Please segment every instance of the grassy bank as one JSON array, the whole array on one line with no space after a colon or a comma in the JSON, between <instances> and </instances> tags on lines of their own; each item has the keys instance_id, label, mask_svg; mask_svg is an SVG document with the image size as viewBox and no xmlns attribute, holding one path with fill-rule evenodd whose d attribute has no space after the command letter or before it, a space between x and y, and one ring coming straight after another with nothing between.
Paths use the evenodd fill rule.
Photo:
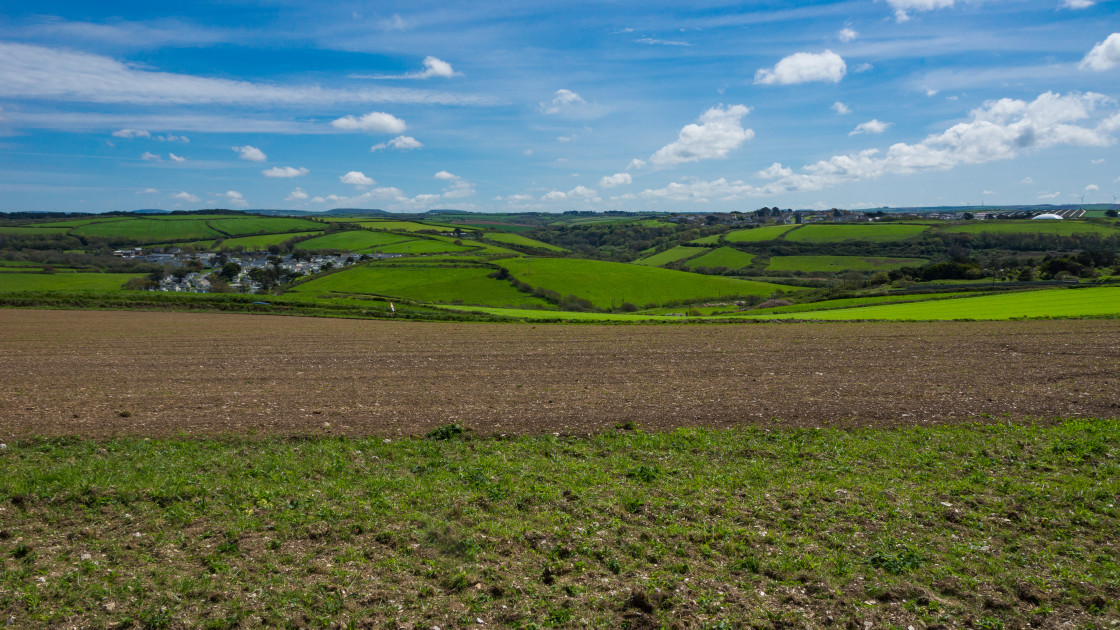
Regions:
<instances>
[{"instance_id":1,"label":"grassy bank","mask_svg":"<svg viewBox=\"0 0 1120 630\"><path fill-rule=\"evenodd\" d=\"M685 431L657 435L628 430L584 438L542 437L474 440L445 430L440 439L348 440L326 436L297 440L73 440L9 443L0 453L0 609L15 627L522 627L865 627L970 627L974 628L1105 627L1120 614L1120 511L1120 433L1115 420L1071 420L1051 426L986 425L895 430Z\"/></svg>"}]
</instances>

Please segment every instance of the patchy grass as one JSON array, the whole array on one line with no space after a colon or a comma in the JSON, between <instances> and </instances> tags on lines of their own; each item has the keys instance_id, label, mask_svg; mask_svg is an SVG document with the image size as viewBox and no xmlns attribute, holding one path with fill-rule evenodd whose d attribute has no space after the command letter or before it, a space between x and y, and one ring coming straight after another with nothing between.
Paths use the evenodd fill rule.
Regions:
<instances>
[{"instance_id":1,"label":"patchy grass","mask_svg":"<svg viewBox=\"0 0 1120 630\"><path fill-rule=\"evenodd\" d=\"M1120 437L1115 418L1030 426L996 424L893 430L683 430L649 435L632 426L599 436L478 439L451 429L429 439L166 440L37 440L8 444L0 453L0 607L11 626L23 628L72 627L468 627L544 628L553 627L865 627L1105 627L1120 614L1120 511Z\"/></svg>"},{"instance_id":2,"label":"patchy grass","mask_svg":"<svg viewBox=\"0 0 1120 630\"><path fill-rule=\"evenodd\" d=\"M853 240L876 242L891 242L911 238L930 228L930 225L920 224L888 223L862 223L860 224L807 224L786 234L785 239L789 241L812 243L829 243Z\"/></svg>"},{"instance_id":3,"label":"patchy grass","mask_svg":"<svg viewBox=\"0 0 1120 630\"><path fill-rule=\"evenodd\" d=\"M904 267L919 267L928 263L929 259L914 258L844 256L806 255L802 256L776 256L771 258L767 269L775 271L802 271L806 272L823 271L829 272L842 271L883 271L897 269Z\"/></svg>"},{"instance_id":4,"label":"patchy grass","mask_svg":"<svg viewBox=\"0 0 1120 630\"><path fill-rule=\"evenodd\" d=\"M730 247L720 247L684 263L684 267L691 269L699 267L723 267L737 269L750 265L756 255Z\"/></svg>"},{"instance_id":5,"label":"patchy grass","mask_svg":"<svg viewBox=\"0 0 1120 630\"><path fill-rule=\"evenodd\" d=\"M712 251L711 249L678 245L662 252L656 253L641 259L634 261L634 264L649 266L660 266L680 260L699 255Z\"/></svg>"}]
</instances>

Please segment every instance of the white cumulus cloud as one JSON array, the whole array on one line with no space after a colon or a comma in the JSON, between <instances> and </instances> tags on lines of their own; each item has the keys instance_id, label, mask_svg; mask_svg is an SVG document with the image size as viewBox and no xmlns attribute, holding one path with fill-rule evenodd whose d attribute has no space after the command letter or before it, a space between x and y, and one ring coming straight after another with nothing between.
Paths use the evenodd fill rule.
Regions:
<instances>
[{"instance_id":1,"label":"white cumulus cloud","mask_svg":"<svg viewBox=\"0 0 1120 630\"><path fill-rule=\"evenodd\" d=\"M873 118L872 120L859 124L853 131L849 133L850 136L862 134L880 134L886 131L894 123L886 123Z\"/></svg>"},{"instance_id":2,"label":"white cumulus cloud","mask_svg":"<svg viewBox=\"0 0 1120 630\"><path fill-rule=\"evenodd\" d=\"M267 156L263 151L250 145L232 147L232 150L236 151L239 155L240 159L249 161L260 162L267 161Z\"/></svg>"},{"instance_id":3,"label":"white cumulus cloud","mask_svg":"<svg viewBox=\"0 0 1120 630\"><path fill-rule=\"evenodd\" d=\"M1061 192L1055 192L1051 193L1045 191L1038 194L1037 199L1053 199L1059 197L1061 194Z\"/></svg>"},{"instance_id":4,"label":"white cumulus cloud","mask_svg":"<svg viewBox=\"0 0 1120 630\"><path fill-rule=\"evenodd\" d=\"M177 163L185 163L187 160L187 158L177 155L173 153L169 153L169 158L173 161Z\"/></svg>"},{"instance_id":5,"label":"white cumulus cloud","mask_svg":"<svg viewBox=\"0 0 1120 630\"><path fill-rule=\"evenodd\" d=\"M145 161L161 161L162 159L160 155L154 154L150 152L145 152L141 155L141 159Z\"/></svg>"},{"instance_id":6,"label":"white cumulus cloud","mask_svg":"<svg viewBox=\"0 0 1120 630\"><path fill-rule=\"evenodd\" d=\"M339 177L341 183L357 186L371 186L376 183L374 180L368 177L364 173L357 171L351 171Z\"/></svg>"},{"instance_id":7,"label":"white cumulus cloud","mask_svg":"<svg viewBox=\"0 0 1120 630\"><path fill-rule=\"evenodd\" d=\"M1084 189L1085 192L1097 192L1100 190L1099 186L1098 186L1094 184L1089 184L1091 185L1087 185Z\"/></svg>"},{"instance_id":8,"label":"white cumulus cloud","mask_svg":"<svg viewBox=\"0 0 1120 630\"><path fill-rule=\"evenodd\" d=\"M413 137L401 135L384 143L381 143L371 146L370 152L374 152L389 148L394 148L400 150L420 149L424 146Z\"/></svg>"},{"instance_id":9,"label":"white cumulus cloud","mask_svg":"<svg viewBox=\"0 0 1120 630\"><path fill-rule=\"evenodd\" d=\"M622 185L628 185L632 183L632 176L628 173L617 173L617 174L602 177L598 185L602 188L613 188Z\"/></svg>"},{"instance_id":10,"label":"white cumulus cloud","mask_svg":"<svg viewBox=\"0 0 1120 630\"><path fill-rule=\"evenodd\" d=\"M121 129L120 130L112 132L112 136L120 138L130 139L137 138L151 138L151 133L145 130Z\"/></svg>"},{"instance_id":11,"label":"white cumulus cloud","mask_svg":"<svg viewBox=\"0 0 1120 630\"><path fill-rule=\"evenodd\" d=\"M296 187L284 200L291 201L298 201L307 200L310 196L300 187Z\"/></svg>"},{"instance_id":12,"label":"white cumulus cloud","mask_svg":"<svg viewBox=\"0 0 1120 630\"><path fill-rule=\"evenodd\" d=\"M310 172L308 168L302 167L297 168L289 166L283 167L275 167L261 171L265 177L274 178L292 178L306 175Z\"/></svg>"},{"instance_id":13,"label":"white cumulus cloud","mask_svg":"<svg viewBox=\"0 0 1120 630\"><path fill-rule=\"evenodd\" d=\"M462 74L455 71L450 63L433 56L428 56L423 60L424 70L410 73L395 75L378 74L372 75L359 74L351 75L352 78L375 79L426 79L434 77L447 78L451 78Z\"/></svg>"},{"instance_id":14,"label":"white cumulus cloud","mask_svg":"<svg viewBox=\"0 0 1120 630\"><path fill-rule=\"evenodd\" d=\"M202 200L198 197L185 191L180 192L171 194L172 198L191 203L197 203Z\"/></svg>"},{"instance_id":15,"label":"white cumulus cloud","mask_svg":"<svg viewBox=\"0 0 1120 630\"><path fill-rule=\"evenodd\" d=\"M681 129L677 141L663 147L650 157L649 161L657 166L670 166L682 163L718 158L725 158L729 152L735 149L754 136L753 130L742 128L741 119L751 111L744 105L734 105L726 107L721 105L710 109L700 116L697 123L687 125Z\"/></svg>"},{"instance_id":16,"label":"white cumulus cloud","mask_svg":"<svg viewBox=\"0 0 1120 630\"><path fill-rule=\"evenodd\" d=\"M459 177L447 171L443 170L434 174L434 178L442 180L454 180L459 179Z\"/></svg>"},{"instance_id":17,"label":"white cumulus cloud","mask_svg":"<svg viewBox=\"0 0 1120 630\"><path fill-rule=\"evenodd\" d=\"M1113 69L1120 65L1120 33L1112 33L1103 41L1096 44L1080 63L1080 68L1101 72Z\"/></svg>"},{"instance_id":18,"label":"white cumulus cloud","mask_svg":"<svg viewBox=\"0 0 1120 630\"><path fill-rule=\"evenodd\" d=\"M218 197L224 197L229 205L236 208L244 208L248 206L248 204L241 193L237 191L231 190L224 193L219 193L215 195Z\"/></svg>"},{"instance_id":19,"label":"white cumulus cloud","mask_svg":"<svg viewBox=\"0 0 1120 630\"><path fill-rule=\"evenodd\" d=\"M759 69L755 75L754 83L766 85L785 85L819 81L838 83L843 78L847 70L843 57L827 49L822 53L799 52L782 59L772 69Z\"/></svg>"},{"instance_id":20,"label":"white cumulus cloud","mask_svg":"<svg viewBox=\"0 0 1120 630\"><path fill-rule=\"evenodd\" d=\"M627 170L639 170L643 168L647 165L646 161L638 158L633 158L627 166Z\"/></svg>"},{"instance_id":21,"label":"white cumulus cloud","mask_svg":"<svg viewBox=\"0 0 1120 630\"><path fill-rule=\"evenodd\" d=\"M853 41L859 37L859 33L853 29L849 27L845 27L838 32L838 37L840 41L845 43Z\"/></svg>"},{"instance_id":22,"label":"white cumulus cloud","mask_svg":"<svg viewBox=\"0 0 1120 630\"><path fill-rule=\"evenodd\" d=\"M359 131L398 134L406 130L406 122L390 114L383 112L371 112L359 117L349 115L332 121L331 125L338 129L346 131Z\"/></svg>"},{"instance_id":23,"label":"white cumulus cloud","mask_svg":"<svg viewBox=\"0 0 1120 630\"><path fill-rule=\"evenodd\" d=\"M831 108L834 111L839 115L846 115L851 113L851 109L843 103L839 101L835 101Z\"/></svg>"}]
</instances>

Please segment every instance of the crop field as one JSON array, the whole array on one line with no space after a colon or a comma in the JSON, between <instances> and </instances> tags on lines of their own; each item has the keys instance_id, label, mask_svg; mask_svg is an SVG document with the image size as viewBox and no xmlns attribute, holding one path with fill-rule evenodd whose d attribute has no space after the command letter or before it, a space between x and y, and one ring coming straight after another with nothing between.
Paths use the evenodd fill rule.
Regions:
<instances>
[{"instance_id":1,"label":"crop field","mask_svg":"<svg viewBox=\"0 0 1120 630\"><path fill-rule=\"evenodd\" d=\"M703 267L724 267L737 269L750 265L756 256L730 247L721 247L686 262L684 266L688 268Z\"/></svg>"},{"instance_id":2,"label":"crop field","mask_svg":"<svg viewBox=\"0 0 1120 630\"><path fill-rule=\"evenodd\" d=\"M730 232L725 235L725 240L729 242L759 242L777 239L781 237L788 232L798 227L797 225L776 225L744 230L738 230Z\"/></svg>"},{"instance_id":3,"label":"crop field","mask_svg":"<svg viewBox=\"0 0 1120 630\"><path fill-rule=\"evenodd\" d=\"M1117 320L987 322L595 326L449 324L183 313L0 310L0 562L0 604L9 627L96 627L619 627L840 627L1105 627L1118 616L1120 436L1116 429Z\"/></svg>"},{"instance_id":4,"label":"crop field","mask_svg":"<svg viewBox=\"0 0 1120 630\"><path fill-rule=\"evenodd\" d=\"M363 227L377 230L414 232L421 231L452 231L456 228L460 228L463 231L471 231L474 229L466 226L445 224L425 223L410 221L380 220L360 220L356 221L351 219L344 221L355 223Z\"/></svg>"},{"instance_id":5,"label":"crop field","mask_svg":"<svg viewBox=\"0 0 1120 630\"><path fill-rule=\"evenodd\" d=\"M278 217L255 217L235 218L226 217L218 219L212 219L207 222L213 229L232 236L249 235L261 233L272 233L310 231L318 231L324 228L323 224L305 219Z\"/></svg>"},{"instance_id":6,"label":"crop field","mask_svg":"<svg viewBox=\"0 0 1120 630\"><path fill-rule=\"evenodd\" d=\"M802 313L789 316L800 319L831 320L1003 320L1026 318L1120 317L1120 287L1093 287L1080 289L1052 289L919 302L915 303L873 306Z\"/></svg>"},{"instance_id":7,"label":"crop field","mask_svg":"<svg viewBox=\"0 0 1120 630\"><path fill-rule=\"evenodd\" d=\"M339 232L303 241L297 244L298 249L312 250L319 249L330 249L347 250L361 253L370 251L384 246L411 240L409 236L361 230L363 231L353 231Z\"/></svg>"},{"instance_id":8,"label":"crop field","mask_svg":"<svg viewBox=\"0 0 1120 630\"><path fill-rule=\"evenodd\" d=\"M914 258L897 258L846 256L776 256L771 258L767 269L777 271L802 271L806 272L821 271L874 271L898 269L904 267L919 267L928 263L928 259Z\"/></svg>"},{"instance_id":9,"label":"crop field","mask_svg":"<svg viewBox=\"0 0 1120 630\"><path fill-rule=\"evenodd\" d=\"M902 294L833 299L821 302L811 302L761 309L750 310L750 314L792 313L796 313L826 309L841 308L895 303L918 302L929 300L947 299L965 296L976 296L976 293L968 292L951 292L947 293L917 294Z\"/></svg>"},{"instance_id":10,"label":"crop field","mask_svg":"<svg viewBox=\"0 0 1120 630\"><path fill-rule=\"evenodd\" d=\"M177 220L165 219L148 219L126 219L92 223L74 228L71 233L77 235L96 237L117 237L134 239L141 242L165 242L199 240L221 236L218 232L209 227L206 221L194 218Z\"/></svg>"},{"instance_id":11,"label":"crop field","mask_svg":"<svg viewBox=\"0 0 1120 630\"><path fill-rule=\"evenodd\" d=\"M396 265L361 266L334 273L296 286L290 293L303 294L323 294L332 293L380 295L426 302L475 304L493 306L527 306L550 307L547 302L517 290L508 281L492 279L487 276L495 270L485 267L443 267L432 265Z\"/></svg>"},{"instance_id":12,"label":"crop field","mask_svg":"<svg viewBox=\"0 0 1120 630\"><path fill-rule=\"evenodd\" d=\"M562 296L572 295L589 300L598 308L607 308L628 302L641 307L650 304L659 305L674 301L693 301L709 298L754 295L769 295L777 291L796 291L796 288L716 276L702 276L685 272L637 265L577 259L520 258L500 262L518 279L534 287L541 287L558 292Z\"/></svg>"},{"instance_id":13,"label":"crop field","mask_svg":"<svg viewBox=\"0 0 1120 630\"><path fill-rule=\"evenodd\" d=\"M486 239L498 242L551 251L555 252L564 253L569 251L563 248L515 234L511 233L499 233L491 232L484 235Z\"/></svg>"},{"instance_id":14,"label":"crop field","mask_svg":"<svg viewBox=\"0 0 1120 630\"><path fill-rule=\"evenodd\" d=\"M649 266L660 266L710 251L710 249L679 245L670 249L646 257L635 261L634 264Z\"/></svg>"},{"instance_id":15,"label":"crop field","mask_svg":"<svg viewBox=\"0 0 1120 630\"><path fill-rule=\"evenodd\" d=\"M41 291L117 291L122 289L122 285L132 278L139 277L139 274L93 273L57 273L53 274L33 273L0 273L0 292Z\"/></svg>"},{"instance_id":16,"label":"crop field","mask_svg":"<svg viewBox=\"0 0 1120 630\"><path fill-rule=\"evenodd\" d=\"M931 228L929 225L921 225L894 223L874 224L815 224L805 225L785 235L785 240L810 243L826 243L859 240L874 242L888 242L909 239Z\"/></svg>"},{"instance_id":17,"label":"crop field","mask_svg":"<svg viewBox=\"0 0 1120 630\"><path fill-rule=\"evenodd\" d=\"M223 239L220 246L223 249L231 249L239 246L251 251L266 249L269 245L279 244L291 238L308 236L319 232L296 232L290 233L272 234Z\"/></svg>"},{"instance_id":18,"label":"crop field","mask_svg":"<svg viewBox=\"0 0 1120 630\"><path fill-rule=\"evenodd\" d=\"M985 221L946 226L943 231L954 233L967 233L976 234L985 232L998 233L1029 234L1043 234L1067 236L1075 234L1098 234L1104 236L1113 236L1120 235L1120 231L1111 226L1081 221L1064 220L1060 221L1028 221Z\"/></svg>"}]
</instances>

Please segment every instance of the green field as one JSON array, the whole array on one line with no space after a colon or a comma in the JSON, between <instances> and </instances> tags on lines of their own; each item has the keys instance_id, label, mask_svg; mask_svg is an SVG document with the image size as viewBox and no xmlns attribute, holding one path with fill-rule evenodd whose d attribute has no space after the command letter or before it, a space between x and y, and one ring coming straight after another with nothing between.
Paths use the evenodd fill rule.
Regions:
<instances>
[{"instance_id":1,"label":"green field","mask_svg":"<svg viewBox=\"0 0 1120 630\"><path fill-rule=\"evenodd\" d=\"M40 225L16 226L0 226L0 234L38 234L57 235L66 234L70 228L66 227L54 227L46 224Z\"/></svg>"},{"instance_id":2,"label":"green field","mask_svg":"<svg viewBox=\"0 0 1120 630\"><path fill-rule=\"evenodd\" d=\"M927 225L892 223L862 223L860 224L814 224L804 225L786 234L785 239L789 241L812 243L827 243L860 240L874 242L888 242L909 239L931 228Z\"/></svg>"},{"instance_id":3,"label":"green field","mask_svg":"<svg viewBox=\"0 0 1120 630\"><path fill-rule=\"evenodd\" d=\"M702 245L715 245L719 243L725 234L714 234L708 236L692 240L689 244Z\"/></svg>"},{"instance_id":4,"label":"green field","mask_svg":"<svg viewBox=\"0 0 1120 630\"><path fill-rule=\"evenodd\" d=\"M711 268L722 267L737 269L750 265L756 255L738 250L731 247L721 247L684 263L685 267L691 269L699 267L707 267Z\"/></svg>"},{"instance_id":5,"label":"green field","mask_svg":"<svg viewBox=\"0 0 1120 630\"><path fill-rule=\"evenodd\" d=\"M670 302L686 302L721 297L756 295L769 295L777 291L797 291L793 288L717 276L703 276L686 272L629 264L576 259L534 258L521 258L501 261L501 265L509 269L516 278L534 287L555 291L562 296L574 295L591 301L596 307L606 309L628 302L641 307L648 305L660 305Z\"/></svg>"},{"instance_id":6,"label":"green field","mask_svg":"<svg viewBox=\"0 0 1120 630\"><path fill-rule=\"evenodd\" d=\"M270 234L224 239L220 245L221 249L231 249L239 246L249 251L253 251L266 249L269 245L279 244L292 238L300 237L318 233L319 232L298 232L294 233Z\"/></svg>"},{"instance_id":7,"label":"green field","mask_svg":"<svg viewBox=\"0 0 1120 630\"><path fill-rule=\"evenodd\" d=\"M672 248L635 261L634 264L659 267L683 259L710 251L708 248L701 248L679 245Z\"/></svg>"},{"instance_id":8,"label":"green field","mask_svg":"<svg viewBox=\"0 0 1120 630\"><path fill-rule=\"evenodd\" d=\"M137 274L91 273L57 273L53 274L33 273L0 273L0 292L41 291L114 291L121 290L123 284L130 279L141 276Z\"/></svg>"},{"instance_id":9,"label":"green field","mask_svg":"<svg viewBox=\"0 0 1120 630\"><path fill-rule=\"evenodd\" d=\"M467 229L472 228L480 230L492 231L496 230L511 233L519 233L533 230L537 226L498 223L462 221L464 222L454 222L453 225Z\"/></svg>"},{"instance_id":10,"label":"green field","mask_svg":"<svg viewBox=\"0 0 1120 630\"><path fill-rule=\"evenodd\" d=\"M421 231L442 231L450 232L458 228L465 232L473 231L473 228L460 225L438 224L433 224L410 221L380 220L366 220L356 221L350 220L344 222L350 222L355 223L363 227L377 230L414 232Z\"/></svg>"},{"instance_id":11,"label":"green field","mask_svg":"<svg viewBox=\"0 0 1120 630\"><path fill-rule=\"evenodd\" d=\"M1098 234L1104 236L1115 236L1120 235L1120 231L1110 226L1075 220L1026 220L1022 221L989 221L971 222L946 226L942 229L947 232L976 234L981 233L1040 234L1066 236L1077 234Z\"/></svg>"},{"instance_id":12,"label":"green field","mask_svg":"<svg viewBox=\"0 0 1120 630\"><path fill-rule=\"evenodd\" d=\"M163 219L130 219L112 220L84 225L71 230L71 234L91 237L126 238L149 243L204 240L217 237L222 235L208 226L206 220L192 218L179 220Z\"/></svg>"},{"instance_id":13,"label":"green field","mask_svg":"<svg viewBox=\"0 0 1120 630\"><path fill-rule=\"evenodd\" d=\"M898 269L904 267L919 267L928 263L928 259L911 258L864 257L854 256L775 256L770 259L770 263L767 269L774 271L801 271L808 272L823 271L827 272L846 271L876 271Z\"/></svg>"},{"instance_id":14,"label":"green field","mask_svg":"<svg viewBox=\"0 0 1120 630\"><path fill-rule=\"evenodd\" d=\"M210 219L208 223L213 229L232 236L249 235L267 233L310 231L319 231L326 227L321 223L303 219L279 217L259 217Z\"/></svg>"},{"instance_id":15,"label":"green field","mask_svg":"<svg viewBox=\"0 0 1120 630\"><path fill-rule=\"evenodd\" d=\"M359 231L348 231L329 234L298 243L296 248L306 250L329 249L359 252L369 252L387 245L409 241L410 237L401 235L361 230Z\"/></svg>"},{"instance_id":16,"label":"green field","mask_svg":"<svg viewBox=\"0 0 1120 630\"><path fill-rule=\"evenodd\" d=\"M515 234L503 232L490 232L483 235L486 239L507 244L537 249L541 249L561 253L565 253L569 251L563 248Z\"/></svg>"},{"instance_id":17,"label":"green field","mask_svg":"<svg viewBox=\"0 0 1120 630\"><path fill-rule=\"evenodd\" d=\"M965 296L977 296L977 292L969 292L934 293L928 294L905 294L885 295L850 298L844 298L804 303L761 309L755 309L748 312L753 315L758 314L798 313L804 312L882 304L891 304L943 299L948 299Z\"/></svg>"},{"instance_id":18,"label":"green field","mask_svg":"<svg viewBox=\"0 0 1120 630\"><path fill-rule=\"evenodd\" d=\"M552 436L481 438L469 433L447 439L396 436L269 438L234 435L212 439L9 439L0 464L1 602L11 628L592 628L972 628L1114 628L1117 617L1120 446L1115 419L1046 419L1034 424L1013 422L885 429L679 429L671 432L613 431L586 437ZM375 395L379 362L361 374L340 371L338 378L367 378Z\"/></svg>"},{"instance_id":19,"label":"green field","mask_svg":"<svg viewBox=\"0 0 1120 630\"><path fill-rule=\"evenodd\" d=\"M792 315L759 315L763 317L794 317L800 319L827 320L892 320L911 321L950 320L1006 320L1024 318L1120 317L1120 287L1094 287L1081 289L1053 289L919 302L799 313Z\"/></svg>"},{"instance_id":20,"label":"green field","mask_svg":"<svg viewBox=\"0 0 1120 630\"><path fill-rule=\"evenodd\" d=\"M729 242L759 242L777 239L791 230L798 227L797 225L773 225L744 230L738 230L730 232L725 235L725 239Z\"/></svg>"},{"instance_id":21,"label":"green field","mask_svg":"<svg viewBox=\"0 0 1120 630\"><path fill-rule=\"evenodd\" d=\"M436 239L419 239L382 246L375 247L378 252L387 253L414 254L422 254L452 252L470 251L478 248L465 245L457 245L453 243Z\"/></svg>"},{"instance_id":22,"label":"green field","mask_svg":"<svg viewBox=\"0 0 1120 630\"><path fill-rule=\"evenodd\" d=\"M321 294L334 293L379 295L433 303L458 303L491 306L535 307L552 308L546 301L516 290L509 282L487 277L495 270L483 267L440 267L433 265L396 265L364 265L327 275L296 286L290 293L305 294Z\"/></svg>"}]
</instances>

